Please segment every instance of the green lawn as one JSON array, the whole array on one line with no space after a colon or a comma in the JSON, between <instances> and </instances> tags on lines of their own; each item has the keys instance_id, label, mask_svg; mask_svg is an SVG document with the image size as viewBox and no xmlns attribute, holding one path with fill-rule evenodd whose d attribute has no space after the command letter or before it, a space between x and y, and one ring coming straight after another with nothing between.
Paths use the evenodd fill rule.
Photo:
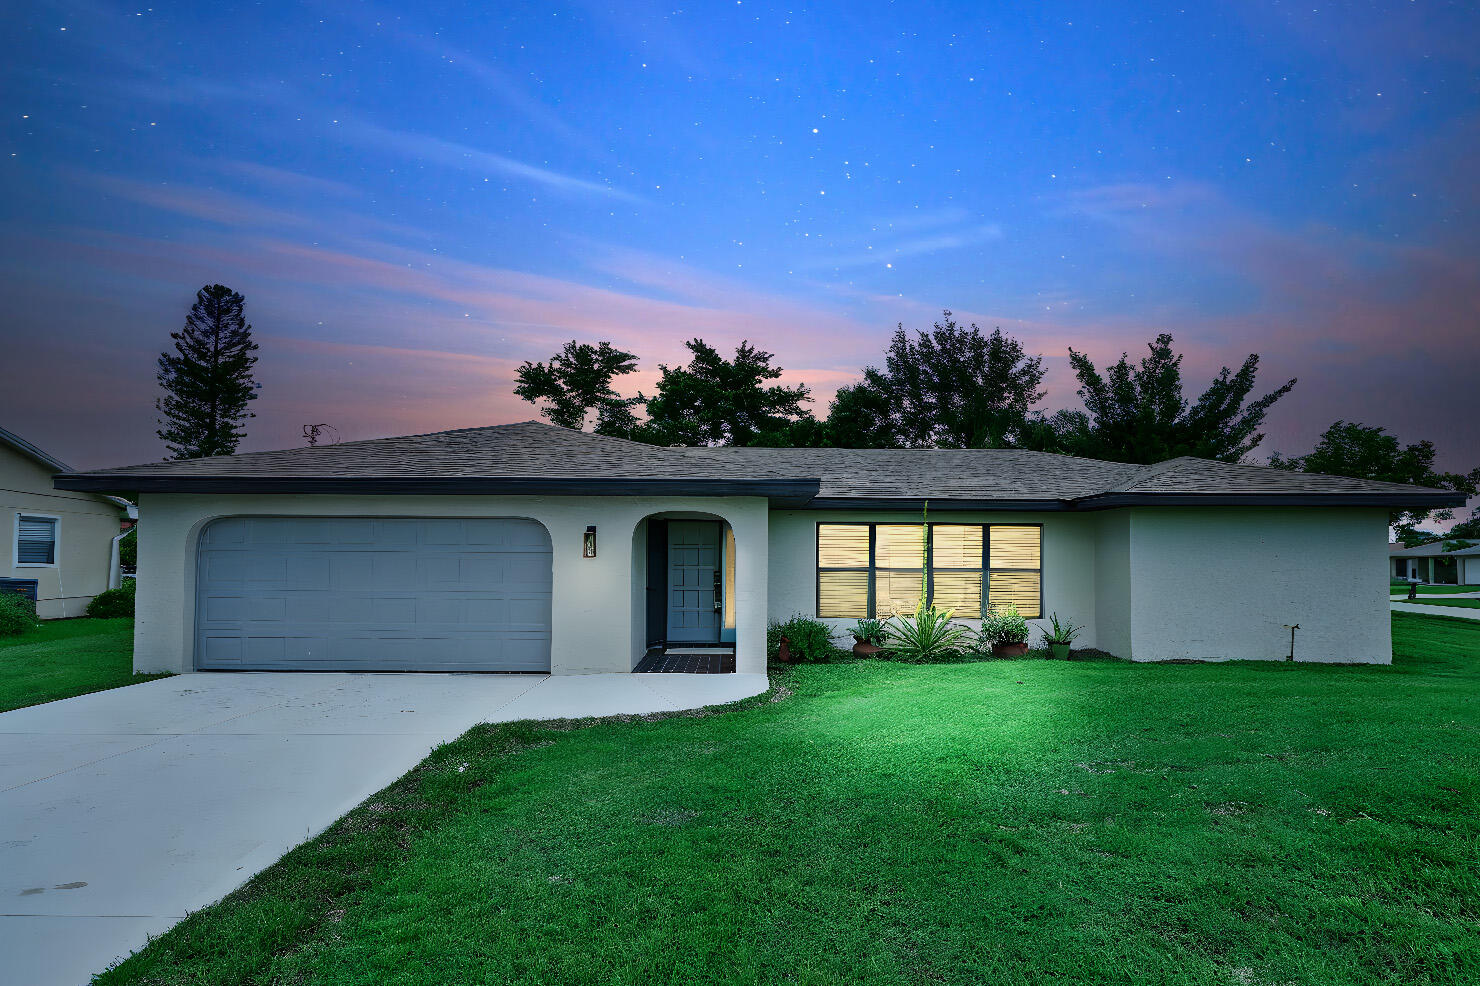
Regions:
<instances>
[{"instance_id":1,"label":"green lawn","mask_svg":"<svg viewBox=\"0 0 1480 986\"><path fill-rule=\"evenodd\" d=\"M42 622L39 628L16 637L0 636L0 712L148 680L164 675L135 676L132 671L133 619L73 619Z\"/></svg>"},{"instance_id":2,"label":"green lawn","mask_svg":"<svg viewBox=\"0 0 1480 986\"><path fill-rule=\"evenodd\" d=\"M1474 585L1418 585L1417 589L1418 595L1437 595L1459 593L1480 592L1480 586ZM1393 595L1407 595L1407 583L1393 585L1392 590Z\"/></svg>"},{"instance_id":3,"label":"green lawn","mask_svg":"<svg viewBox=\"0 0 1480 986\"><path fill-rule=\"evenodd\" d=\"M860 983L1438 984L1480 979L1480 624L1401 613L1394 616L1396 665L1389 668L1248 663L1192 666L1012 661L932 666L858 662L791 670L772 695L716 714L477 727L216 906L198 912L101 980L105 983L459 984Z\"/></svg>"},{"instance_id":4,"label":"green lawn","mask_svg":"<svg viewBox=\"0 0 1480 986\"><path fill-rule=\"evenodd\" d=\"M1428 599L1414 605L1441 606L1467 608L1480 608L1480 599Z\"/></svg>"}]
</instances>

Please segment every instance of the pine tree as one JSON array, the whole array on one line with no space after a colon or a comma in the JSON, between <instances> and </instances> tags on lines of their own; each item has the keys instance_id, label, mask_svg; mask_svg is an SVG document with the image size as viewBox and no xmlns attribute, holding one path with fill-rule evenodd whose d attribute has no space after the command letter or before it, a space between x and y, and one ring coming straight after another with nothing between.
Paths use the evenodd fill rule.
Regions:
<instances>
[{"instance_id":1,"label":"pine tree","mask_svg":"<svg viewBox=\"0 0 1480 986\"><path fill-rule=\"evenodd\" d=\"M174 460L233 454L245 433L243 425L253 415L247 408L257 395L252 372L258 347L251 337L251 326L245 322L243 296L220 284L202 287L181 331L171 333L175 352L165 352L159 357L157 378L166 393L155 402L162 417L157 435L165 442Z\"/></svg>"}]
</instances>

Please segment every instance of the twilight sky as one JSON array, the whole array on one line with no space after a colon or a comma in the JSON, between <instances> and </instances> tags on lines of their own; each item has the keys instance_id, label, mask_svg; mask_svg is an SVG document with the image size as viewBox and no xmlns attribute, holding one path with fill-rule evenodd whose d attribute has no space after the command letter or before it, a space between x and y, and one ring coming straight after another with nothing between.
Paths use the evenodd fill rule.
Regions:
<instances>
[{"instance_id":1,"label":"twilight sky","mask_svg":"<svg viewBox=\"0 0 1480 986\"><path fill-rule=\"evenodd\" d=\"M346 439L522 420L536 413L509 393L519 361L546 357L568 339L609 340L642 356L644 389L694 335L726 348L748 337L818 392L816 408L880 354L896 322L923 328L943 306L988 329L998 324L1047 357L1048 410L1076 404L1067 346L1107 360L1172 331L1198 390L1219 366L1262 353L1261 393L1296 375L1301 383L1272 413L1264 451L1303 452L1334 418L1386 425L1405 440L1434 439L1448 468L1480 464L1480 9L1468 2L1009 3L622 3L116 3L112 1L5 4L4 124L0 128L0 423L82 468L156 459L153 363L204 282L241 290L261 348L261 395L244 449L296 446L303 423L331 422Z\"/></svg>"}]
</instances>

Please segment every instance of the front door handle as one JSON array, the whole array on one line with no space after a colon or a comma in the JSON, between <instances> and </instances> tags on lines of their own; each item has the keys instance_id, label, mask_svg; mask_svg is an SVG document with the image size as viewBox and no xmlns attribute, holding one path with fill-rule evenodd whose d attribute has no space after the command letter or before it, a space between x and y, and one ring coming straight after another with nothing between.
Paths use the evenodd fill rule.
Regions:
<instances>
[{"instance_id":1,"label":"front door handle","mask_svg":"<svg viewBox=\"0 0 1480 986\"><path fill-rule=\"evenodd\" d=\"M717 569L714 573L713 607L716 614L720 613L722 608L722 578L720 573Z\"/></svg>"}]
</instances>

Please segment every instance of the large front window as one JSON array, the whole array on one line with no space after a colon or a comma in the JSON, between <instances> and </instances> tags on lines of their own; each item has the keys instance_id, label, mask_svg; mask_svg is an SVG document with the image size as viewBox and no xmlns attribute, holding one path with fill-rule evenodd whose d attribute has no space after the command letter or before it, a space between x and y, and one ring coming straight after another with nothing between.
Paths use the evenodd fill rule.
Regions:
<instances>
[{"instance_id":1,"label":"large front window","mask_svg":"<svg viewBox=\"0 0 1480 986\"><path fill-rule=\"evenodd\" d=\"M929 603L970 619L1013 603L1026 618L1041 618L1041 526L1032 525L931 524L927 527L917 524L884 524L824 523L818 525L818 616L840 618L884 617L915 611L923 593Z\"/></svg>"}]
</instances>

